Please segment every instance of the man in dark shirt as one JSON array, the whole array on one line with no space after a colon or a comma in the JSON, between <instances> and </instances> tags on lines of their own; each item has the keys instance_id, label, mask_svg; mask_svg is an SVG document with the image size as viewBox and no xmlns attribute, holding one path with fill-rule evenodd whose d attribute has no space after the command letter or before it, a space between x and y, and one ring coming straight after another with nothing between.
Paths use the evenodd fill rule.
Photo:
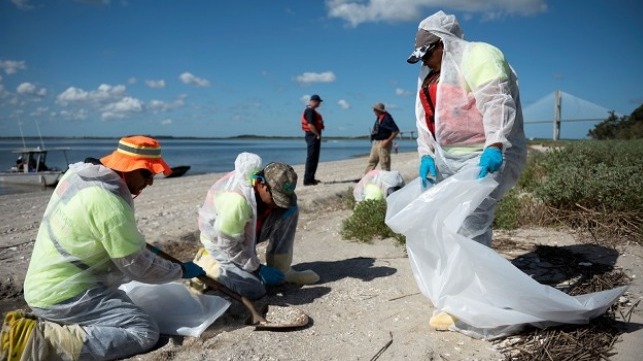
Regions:
<instances>
[{"instance_id":1,"label":"man in dark shirt","mask_svg":"<svg viewBox=\"0 0 643 361\"><path fill-rule=\"evenodd\" d=\"M302 115L301 120L302 129L305 133L305 138L307 145L307 155L303 183L305 185L317 185L320 181L315 179L315 175L319 159L321 142L321 136L324 125L322 115L315 110L321 105L322 100L319 95L316 94L311 96L308 105Z\"/></svg>"},{"instance_id":2,"label":"man in dark shirt","mask_svg":"<svg viewBox=\"0 0 643 361\"><path fill-rule=\"evenodd\" d=\"M371 134L372 147L368 161L368 164L364 173L365 174L374 169L379 162L382 170L390 171L390 166L391 160L390 155L392 147L393 141L399 133L399 129L392 117L386 110L384 103L376 103L373 107L376 118Z\"/></svg>"}]
</instances>

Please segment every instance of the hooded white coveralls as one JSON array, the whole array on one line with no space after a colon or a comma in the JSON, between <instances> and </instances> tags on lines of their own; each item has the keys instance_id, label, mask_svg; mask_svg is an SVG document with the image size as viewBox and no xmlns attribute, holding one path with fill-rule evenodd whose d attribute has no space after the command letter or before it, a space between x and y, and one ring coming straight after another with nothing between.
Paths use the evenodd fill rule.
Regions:
<instances>
[{"instance_id":1,"label":"hooded white coveralls","mask_svg":"<svg viewBox=\"0 0 643 361\"><path fill-rule=\"evenodd\" d=\"M197 254L194 262L201 266L207 274L235 292L252 300L265 296L266 290L258 275L260 260L256 252L256 244L265 240L269 241L266 251L266 263L284 272L287 281L292 281L292 276L303 273L291 270L292 255L299 212L296 205L287 209L273 208L260 226L261 233L257 236L257 202L253 185L253 175L261 170L261 158L256 154L244 152L238 155L235 161L235 170L227 174L212 185L199 212L198 224L200 231L200 239L206 252Z\"/></svg>"},{"instance_id":2,"label":"hooded white coveralls","mask_svg":"<svg viewBox=\"0 0 643 361\"><path fill-rule=\"evenodd\" d=\"M517 76L500 50L486 43L465 41L463 33L455 17L439 11L420 22L419 28L428 31L441 39L444 47L435 105L435 139L426 123L425 114L420 95L422 84L430 69L423 65L420 70L416 103L416 123L418 131L418 150L420 158L426 155L434 157L438 173L437 182L454 174L464 167L478 165L482 151L491 144L501 143L504 161L501 169L491 174L500 184L481 205L464 221L460 233L488 246L491 245L492 225L496 203L517 181L526 161L527 143L524 132Z\"/></svg>"},{"instance_id":3,"label":"hooded white coveralls","mask_svg":"<svg viewBox=\"0 0 643 361\"><path fill-rule=\"evenodd\" d=\"M159 284L181 279L182 273L180 265L159 258L146 249L145 239L136 226L132 196L125 183L116 172L103 166L86 163L71 164L55 189L41 222L24 284L24 297L34 314L40 319L23 356L25 360L108 360L117 359L147 351L157 343L159 336L158 324L134 304L119 286L131 280Z\"/></svg>"}]
</instances>

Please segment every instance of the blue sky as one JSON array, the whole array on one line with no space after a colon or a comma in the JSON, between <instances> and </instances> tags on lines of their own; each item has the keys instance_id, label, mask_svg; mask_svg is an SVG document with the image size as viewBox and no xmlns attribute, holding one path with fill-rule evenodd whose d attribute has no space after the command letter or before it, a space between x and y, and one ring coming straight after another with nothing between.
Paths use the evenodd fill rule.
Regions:
<instances>
[{"instance_id":1,"label":"blue sky","mask_svg":"<svg viewBox=\"0 0 643 361\"><path fill-rule=\"evenodd\" d=\"M488 42L500 48L519 75L523 109L533 117L552 117L553 105L542 100L559 89L578 98L574 102L563 101L563 118L577 118L566 104L589 104L595 117L606 118L608 109L627 116L643 102L643 21L643 3L639 0L548 1L544 0L324 0L245 1L111 0L0 0L0 136L38 135L53 136L120 136L128 134L223 137L245 134L301 136L300 116L309 95L318 94L325 100L320 110L325 119L327 136L367 134L373 122L372 103L383 101L403 131L415 129L413 108L419 64L407 65L419 21L440 9L457 16L468 40ZM591 124L580 122L562 129L562 138L583 138ZM552 137L551 125L527 126L528 137Z\"/></svg>"}]
</instances>

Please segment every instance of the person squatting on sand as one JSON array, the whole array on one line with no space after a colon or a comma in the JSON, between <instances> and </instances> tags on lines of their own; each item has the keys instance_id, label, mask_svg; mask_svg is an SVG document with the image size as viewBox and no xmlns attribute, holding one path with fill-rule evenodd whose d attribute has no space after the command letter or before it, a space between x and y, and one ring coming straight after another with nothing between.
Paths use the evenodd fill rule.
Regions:
<instances>
[{"instance_id":1,"label":"person squatting on sand","mask_svg":"<svg viewBox=\"0 0 643 361\"><path fill-rule=\"evenodd\" d=\"M399 171L390 171L373 169L364 175L356 185L353 191L353 195L356 203L367 200L383 200L394 192L402 188L405 184L404 180Z\"/></svg>"},{"instance_id":2,"label":"person squatting on sand","mask_svg":"<svg viewBox=\"0 0 643 361\"><path fill-rule=\"evenodd\" d=\"M194 262L204 268L208 276L218 281L237 293L253 300L259 299L265 295L267 286L274 286L286 282L301 284L314 284L320 279L313 270L296 271L291 268L295 236L299 213L296 193L297 175L291 166L283 163L270 163L261 169L262 159L256 154L244 152L238 155L235 161L235 170L228 173L212 185L199 212L198 222L203 248L197 253ZM268 241L265 258L267 264L261 264L256 251L256 244ZM197 280L191 280L193 287L200 290L204 290L204 285Z\"/></svg>"},{"instance_id":3,"label":"person squatting on sand","mask_svg":"<svg viewBox=\"0 0 643 361\"><path fill-rule=\"evenodd\" d=\"M459 232L490 248L492 239L492 225L496 203L517 181L526 161L527 143L524 132L517 76L499 49L487 43L465 41L463 32L455 16L439 11L420 22L416 35L414 50L407 62L413 64L422 61L418 82L418 90L416 100L416 123L418 130L418 149L420 160L419 175L425 188L428 182L439 182L468 166L475 165L480 166L479 179L489 174L498 182L498 186L464 222ZM442 322L433 318L430 323L435 326ZM447 314L446 323L451 323Z\"/></svg>"},{"instance_id":4,"label":"person squatting on sand","mask_svg":"<svg viewBox=\"0 0 643 361\"><path fill-rule=\"evenodd\" d=\"M40 225L24 284L24 297L32 312L14 311L7 313L2 331L2 360L112 360L134 355L151 349L159 340L159 329L155 321L134 304L119 286L131 280L156 284L204 275L204 271L192 262L177 264L161 259L147 249L145 239L136 227L133 199L154 182L155 173L171 174L171 170L161 156L161 145L154 139L142 136L122 137L114 152L98 160L92 158L71 165L55 188Z\"/></svg>"}]
</instances>

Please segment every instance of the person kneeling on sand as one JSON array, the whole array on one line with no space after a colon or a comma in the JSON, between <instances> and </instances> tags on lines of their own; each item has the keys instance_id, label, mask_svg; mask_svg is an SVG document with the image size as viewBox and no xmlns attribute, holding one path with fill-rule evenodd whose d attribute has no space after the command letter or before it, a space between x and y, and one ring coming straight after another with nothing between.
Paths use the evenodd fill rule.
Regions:
<instances>
[{"instance_id":1,"label":"person kneeling on sand","mask_svg":"<svg viewBox=\"0 0 643 361\"><path fill-rule=\"evenodd\" d=\"M144 237L138 230L135 221L133 199L154 182L154 174L161 173L168 174L172 171L162 158L160 144L154 139L142 136L133 136L120 139L117 150L99 160L92 158L71 165L59 182L44 213L34 246L24 285L24 297L33 314L21 310L8 312L2 329L0 360L110 360L123 358L150 350L159 340L159 329L156 321L134 304L118 286L130 280L158 284L205 275L203 269L191 262L177 264L161 259L147 249Z\"/></svg>"},{"instance_id":2,"label":"person kneeling on sand","mask_svg":"<svg viewBox=\"0 0 643 361\"><path fill-rule=\"evenodd\" d=\"M398 171L377 170L373 169L363 176L355 187L353 191L354 198L357 203L367 200L382 200L389 196L392 193L404 187L405 183L403 178Z\"/></svg>"},{"instance_id":3,"label":"person kneeling on sand","mask_svg":"<svg viewBox=\"0 0 643 361\"><path fill-rule=\"evenodd\" d=\"M239 294L253 300L259 299L265 295L267 286L274 286L286 282L301 284L313 284L319 280L319 276L312 270L296 271L291 268L295 235L299 214L295 189L297 182L297 174L291 166L283 163L270 163L261 169L262 160L258 155L245 152L238 155L235 161L235 170L228 173L212 185L199 212L198 221L202 246L193 261L203 268L209 276ZM261 264L256 251L256 244L268 241L265 258L267 264ZM205 290L204 285L194 278L191 282L194 289Z\"/></svg>"}]
</instances>

